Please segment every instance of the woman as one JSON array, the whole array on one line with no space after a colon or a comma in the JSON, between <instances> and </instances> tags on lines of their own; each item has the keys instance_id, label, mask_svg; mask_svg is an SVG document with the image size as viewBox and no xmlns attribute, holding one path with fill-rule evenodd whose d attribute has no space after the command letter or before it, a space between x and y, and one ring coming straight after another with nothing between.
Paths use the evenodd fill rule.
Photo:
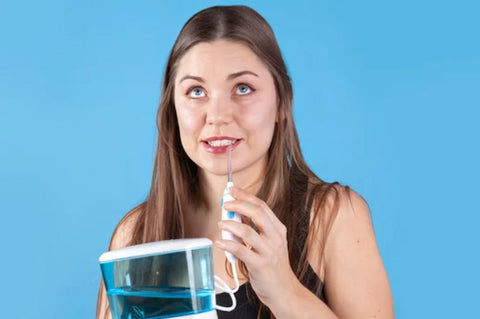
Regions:
<instances>
[{"instance_id":1,"label":"woman","mask_svg":"<svg viewBox=\"0 0 480 319\"><path fill-rule=\"evenodd\" d=\"M214 256L215 274L230 279L229 286L235 286L226 266L224 250L233 253L241 261L239 267L241 286L236 299L243 300L232 313L219 313L219 318L305 318L393 318L393 304L387 276L378 251L367 205L361 197L347 187L322 181L307 166L302 156L292 114L293 89L280 50L270 26L256 11L244 6L221 6L206 9L195 14L183 27L170 54L166 68L157 120L159 135L151 189L147 200L128 213L118 225L112 237L110 249L148 242L176 238L207 237L215 242ZM226 182L227 169L226 150L229 144L232 149L233 174L236 187L233 191L234 201L226 204L225 208L241 214L243 223L228 221L220 222L220 201ZM97 318L110 317L105 292L101 286L97 307ZM221 230L228 230L243 240L242 244L221 239ZM218 303L223 303L221 293L217 298Z\"/></svg>"}]
</instances>

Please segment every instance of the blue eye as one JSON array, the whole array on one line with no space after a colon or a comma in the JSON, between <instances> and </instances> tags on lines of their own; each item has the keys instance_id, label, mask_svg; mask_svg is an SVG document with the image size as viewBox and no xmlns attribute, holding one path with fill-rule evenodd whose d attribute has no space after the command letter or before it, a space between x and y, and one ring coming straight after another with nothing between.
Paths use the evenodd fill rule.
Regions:
<instances>
[{"instance_id":1,"label":"blue eye","mask_svg":"<svg viewBox=\"0 0 480 319\"><path fill-rule=\"evenodd\" d=\"M188 91L187 93L188 95L193 98L197 98L204 97L205 95L205 93L202 88L196 87Z\"/></svg>"},{"instance_id":2,"label":"blue eye","mask_svg":"<svg viewBox=\"0 0 480 319\"><path fill-rule=\"evenodd\" d=\"M241 84L237 86L237 94L242 95L246 95L254 91L250 86L243 84Z\"/></svg>"}]
</instances>

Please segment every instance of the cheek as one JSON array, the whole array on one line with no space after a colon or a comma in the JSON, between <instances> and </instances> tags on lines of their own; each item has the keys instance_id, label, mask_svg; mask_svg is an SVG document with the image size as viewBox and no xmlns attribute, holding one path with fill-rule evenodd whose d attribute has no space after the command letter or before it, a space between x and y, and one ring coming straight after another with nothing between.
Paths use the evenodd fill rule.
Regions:
<instances>
[{"instance_id":1,"label":"cheek","mask_svg":"<svg viewBox=\"0 0 480 319\"><path fill-rule=\"evenodd\" d=\"M239 117L243 123L244 127L260 132L267 132L274 129L275 124L277 111L276 100L275 98L267 98L258 100L253 104L248 107L244 108L242 113Z\"/></svg>"},{"instance_id":2,"label":"cheek","mask_svg":"<svg viewBox=\"0 0 480 319\"><path fill-rule=\"evenodd\" d=\"M199 126L201 126L201 121L200 114L194 110L188 105L181 101L175 101L175 107L180 133L182 136L182 131L186 133L187 132L192 132L198 129Z\"/></svg>"},{"instance_id":3,"label":"cheek","mask_svg":"<svg viewBox=\"0 0 480 319\"><path fill-rule=\"evenodd\" d=\"M192 148L199 137L199 133L202 127L201 122L197 114L184 108L176 108L178 125L179 127L180 137L183 148L187 151Z\"/></svg>"}]
</instances>

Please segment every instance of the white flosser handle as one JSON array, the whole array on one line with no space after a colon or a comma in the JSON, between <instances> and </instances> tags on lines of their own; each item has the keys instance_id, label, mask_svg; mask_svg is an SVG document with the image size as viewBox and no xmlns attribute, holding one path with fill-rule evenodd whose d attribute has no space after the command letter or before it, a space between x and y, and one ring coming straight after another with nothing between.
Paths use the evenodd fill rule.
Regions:
<instances>
[{"instance_id":1,"label":"white flosser handle","mask_svg":"<svg viewBox=\"0 0 480 319\"><path fill-rule=\"evenodd\" d=\"M233 182L228 182L223 194L222 203L222 220L230 220L235 221L241 223L241 218L240 214L233 212L225 210L223 207L225 202L233 201L234 199L230 192L231 187L234 187ZM240 243L242 241L237 237L230 232L222 230L222 239L230 240L235 241ZM232 267L234 267L237 260L235 256L228 252L225 252L227 259L232 263Z\"/></svg>"}]
</instances>

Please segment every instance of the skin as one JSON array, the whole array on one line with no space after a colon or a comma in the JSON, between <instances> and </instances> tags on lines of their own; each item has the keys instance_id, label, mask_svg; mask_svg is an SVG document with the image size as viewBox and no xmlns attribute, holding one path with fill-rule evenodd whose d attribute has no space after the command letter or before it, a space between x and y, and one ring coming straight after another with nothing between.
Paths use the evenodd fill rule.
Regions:
<instances>
[{"instance_id":1,"label":"skin","mask_svg":"<svg viewBox=\"0 0 480 319\"><path fill-rule=\"evenodd\" d=\"M232 152L232 160L236 183L246 185L261 177L267 160L267 151L271 142L276 120L277 108L276 94L272 76L257 56L247 47L241 44L223 41L217 41L213 43L201 43L190 49L180 61L175 82L174 99L182 145L187 154L201 169L201 179L208 184L218 182L225 188L225 175L227 171L226 154L214 154L205 150L202 140L213 137L227 136L242 140ZM244 71L251 72L229 79L227 78ZM203 80L184 78L192 75Z\"/></svg>"},{"instance_id":2,"label":"skin","mask_svg":"<svg viewBox=\"0 0 480 319\"><path fill-rule=\"evenodd\" d=\"M212 43L200 43L189 50L180 60L175 81L174 99L182 145L188 155L200 168L199 173L201 187L207 195L208 203L207 207L186 219L186 231L189 237L207 237L213 240L220 239L221 235L217 222L220 218L219 204L226 184L227 164L227 154L215 154L207 151L202 140L217 136L227 136L242 140L231 153L235 184L255 194L261 185L267 160L267 152L271 142L277 117L277 97L272 76L263 63L249 48L242 44L224 41L217 41ZM223 251L215 250L214 255L215 273L225 279L233 287L233 280L226 274L224 266L225 255ZM250 72L232 78L233 74L246 71ZM248 278L239 278L242 283Z\"/></svg>"},{"instance_id":3,"label":"skin","mask_svg":"<svg viewBox=\"0 0 480 319\"><path fill-rule=\"evenodd\" d=\"M207 195L207 206L197 210L185 220L187 237L207 237L214 241L214 272L233 287L234 283L225 271L225 251L231 252L246 264L249 271L249 278L239 278L241 283L248 280L259 297L272 311L277 318L394 318L392 296L387 277L377 246L368 208L364 200L354 192L351 197L341 196L339 210L326 244L324 262L320 262L318 242L314 241L309 252L308 259L313 269L325 284L328 306L308 290L298 280L289 265L286 235L286 229L266 203L254 196L262 184L267 158L267 151L271 141L277 117L277 99L272 76L259 58L244 44L220 40L209 43L200 43L189 50L179 62L175 84L174 98L182 144L189 157L198 165L201 190ZM225 204L225 208L252 219L259 232L245 224L228 221L218 222L221 218L220 201L227 179L226 154L214 154L207 151L202 140L212 136L230 136L241 141L232 153L235 188L231 189L235 200ZM123 247L134 224L134 214L131 219L123 225L112 242L112 249ZM221 230L226 230L241 238L246 245L221 239ZM229 75L248 70L256 75L246 74L228 80ZM182 81L185 76L201 77L202 81L190 78ZM250 90L244 86L245 83L256 91Z\"/></svg>"},{"instance_id":4,"label":"skin","mask_svg":"<svg viewBox=\"0 0 480 319\"><path fill-rule=\"evenodd\" d=\"M313 246L309 259L313 268L325 283L329 307L301 285L289 265L286 235L286 228L267 205L254 195L261 185L267 160L267 151L272 139L278 108L273 78L261 60L244 44L220 40L209 43L201 43L190 49L180 61L175 82L175 104L182 144L186 152L200 169L200 182L208 197L208 204L204 212L190 216L187 228L191 236L205 236L214 240L218 249L214 253L215 273L223 278L229 278L224 271L224 250L229 251L245 263L249 271L249 280L258 296L274 313L277 318L319 318L320 313L324 318L393 318L393 304L387 277L377 248L368 208L362 198L353 192L352 199L342 198L339 213L327 243L324 264L319 263ZM207 152L201 140L212 136L231 136L242 140L232 153L235 187L232 194L236 200L226 204L225 208L252 219L260 232L245 224L228 221L219 222L220 216L219 202L226 183L226 155ZM243 244L221 239L220 230L228 230L243 240L250 248ZM243 71L253 72L257 75L247 74L229 80L228 76ZM252 89L244 88L243 84L249 85ZM203 79L183 78L193 76Z\"/></svg>"}]
</instances>

